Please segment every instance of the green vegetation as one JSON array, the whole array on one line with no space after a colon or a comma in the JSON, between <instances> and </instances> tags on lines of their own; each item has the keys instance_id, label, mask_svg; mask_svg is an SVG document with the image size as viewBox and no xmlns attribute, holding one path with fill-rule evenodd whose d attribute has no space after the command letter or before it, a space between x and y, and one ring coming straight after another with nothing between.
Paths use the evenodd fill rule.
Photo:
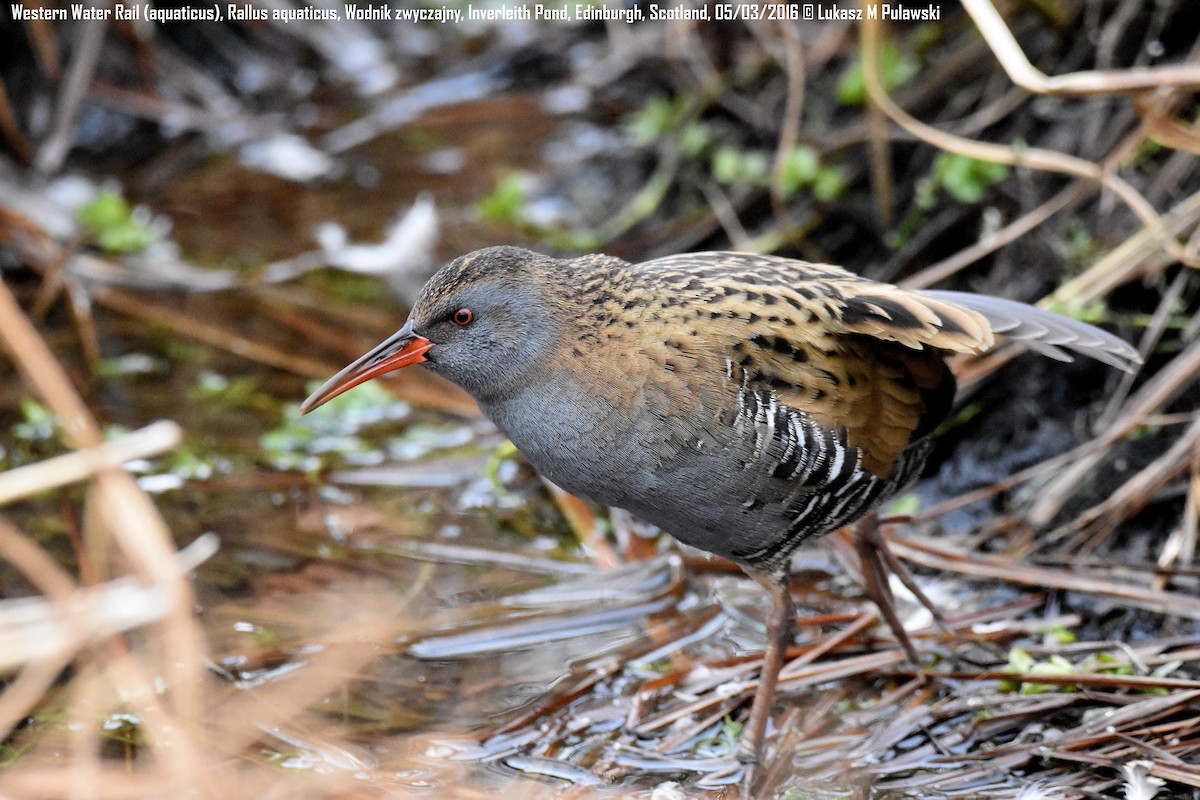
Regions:
<instances>
[{"instance_id":1,"label":"green vegetation","mask_svg":"<svg viewBox=\"0 0 1200 800\"><path fill-rule=\"evenodd\" d=\"M19 406L23 420L13 425L11 432L14 438L23 442L42 442L56 440L60 437L62 431L60 422L50 409L32 397L25 396L20 399Z\"/></svg>"},{"instance_id":2,"label":"green vegetation","mask_svg":"<svg viewBox=\"0 0 1200 800\"><path fill-rule=\"evenodd\" d=\"M1006 670L1017 674L1051 676L1097 675L1130 676L1135 674L1134 669L1124 656L1108 652L1099 652L1088 656L1076 665L1062 656L1053 654L1041 662L1037 660L1023 648L1013 647L1010 651ZM1000 690L1029 695L1059 692L1075 692L1078 687L1070 683L1045 683L1034 681L1005 680L1000 683ZM1181 667L1183 662L1173 661L1160 665L1151 671L1150 677L1164 678ZM1060 629L1054 629L1051 633L1062 643L1074 642L1074 633ZM1153 695L1166 694L1168 690L1160 687L1140 687L1137 693Z\"/></svg>"},{"instance_id":3,"label":"green vegetation","mask_svg":"<svg viewBox=\"0 0 1200 800\"><path fill-rule=\"evenodd\" d=\"M723 720L719 729L712 735L697 742L694 749L695 758L719 758L729 755L736 749L743 727L742 723L735 722L727 715Z\"/></svg>"},{"instance_id":4,"label":"green vegetation","mask_svg":"<svg viewBox=\"0 0 1200 800\"><path fill-rule=\"evenodd\" d=\"M641 145L651 144L666 136L674 134L689 117L689 101L682 95L673 100L660 96L653 97L631 116L626 124L626 130L635 143ZM693 147L706 131L701 124L688 125Z\"/></svg>"},{"instance_id":5,"label":"green vegetation","mask_svg":"<svg viewBox=\"0 0 1200 800\"><path fill-rule=\"evenodd\" d=\"M357 434L366 425L405 416L409 411L408 405L398 401L383 387L377 383L369 382L331 400L305 416L301 416L296 405L286 406L281 423L261 436L258 443L270 462L277 469L316 472L323 467L323 456L335 454L352 461L377 463L385 457L377 446L370 444ZM312 381L308 389L314 392L320 383Z\"/></svg>"},{"instance_id":6,"label":"green vegetation","mask_svg":"<svg viewBox=\"0 0 1200 800\"><path fill-rule=\"evenodd\" d=\"M257 375L246 375L230 377L208 370L203 370L198 374L195 386L189 392L195 400L223 410L247 410L272 411L279 405L277 399L268 393L261 390L260 379Z\"/></svg>"},{"instance_id":7,"label":"green vegetation","mask_svg":"<svg viewBox=\"0 0 1200 800\"><path fill-rule=\"evenodd\" d=\"M1024 648L1014 647L1010 650L1007 667L1007 671L1020 674L1055 676L1067 676L1076 674L1076 668L1069 660L1057 655L1051 655L1046 661L1037 662ZM1074 691L1075 687L1067 685L1006 680L1000 686L1002 691L1017 692L1024 695Z\"/></svg>"},{"instance_id":8,"label":"green vegetation","mask_svg":"<svg viewBox=\"0 0 1200 800\"><path fill-rule=\"evenodd\" d=\"M914 56L904 53L893 42L886 42L880 50L879 68L884 88L890 91L902 86L914 77L919 71L919 62ZM856 58L839 79L835 92L838 103L849 106L860 106L866 102L866 89L863 64L861 56Z\"/></svg>"},{"instance_id":9,"label":"green vegetation","mask_svg":"<svg viewBox=\"0 0 1200 800\"><path fill-rule=\"evenodd\" d=\"M943 192L959 203L974 204L982 200L988 188L1006 179L1010 171L1009 166L943 151L934 160L929 175L916 182L913 203L893 234L889 238L889 245L894 249L900 249L917 230L928 212L934 208Z\"/></svg>"},{"instance_id":10,"label":"green vegetation","mask_svg":"<svg viewBox=\"0 0 1200 800\"><path fill-rule=\"evenodd\" d=\"M500 498L505 498L510 494L501 479L500 470L504 461L515 457L518 453L516 446L510 441L506 440L495 448L489 457L486 467L485 473L492 491Z\"/></svg>"},{"instance_id":11,"label":"green vegetation","mask_svg":"<svg viewBox=\"0 0 1200 800\"><path fill-rule=\"evenodd\" d=\"M762 184L768 175L768 159L762 152L741 149L732 145L724 144L717 147L712 156L710 164L710 173L715 180L724 185L746 184L751 185Z\"/></svg>"},{"instance_id":12,"label":"green vegetation","mask_svg":"<svg viewBox=\"0 0 1200 800\"><path fill-rule=\"evenodd\" d=\"M154 234L144 225L135 219L132 210L127 202L121 195L111 191L100 193L97 197L77 210L77 219L88 233L93 243L105 251L112 253L127 253L143 250L154 242Z\"/></svg>"},{"instance_id":13,"label":"green vegetation","mask_svg":"<svg viewBox=\"0 0 1200 800\"><path fill-rule=\"evenodd\" d=\"M932 191L943 189L956 200L963 203L978 203L982 198L987 188L1006 179L1010 170L1007 165L943 151L936 157L932 169Z\"/></svg>"},{"instance_id":14,"label":"green vegetation","mask_svg":"<svg viewBox=\"0 0 1200 800\"><path fill-rule=\"evenodd\" d=\"M478 200L475 205L476 212L482 220L495 224L509 226L559 249L588 250L599 246L603 241L596 233L585 231L573 231L542 227L529 220L525 212L528 199L529 176L519 172L510 172L499 178L491 193Z\"/></svg>"},{"instance_id":15,"label":"green vegetation","mask_svg":"<svg viewBox=\"0 0 1200 800\"><path fill-rule=\"evenodd\" d=\"M501 176L490 194L480 199L476 204L476 209L481 219L494 223L504 223L517 226L523 226L527 224L523 211L526 198L527 177L521 173L511 172Z\"/></svg>"},{"instance_id":16,"label":"green vegetation","mask_svg":"<svg viewBox=\"0 0 1200 800\"><path fill-rule=\"evenodd\" d=\"M916 513L920 507L920 499L916 494L911 492L902 495L894 499L885 509L883 516L907 516Z\"/></svg>"}]
</instances>

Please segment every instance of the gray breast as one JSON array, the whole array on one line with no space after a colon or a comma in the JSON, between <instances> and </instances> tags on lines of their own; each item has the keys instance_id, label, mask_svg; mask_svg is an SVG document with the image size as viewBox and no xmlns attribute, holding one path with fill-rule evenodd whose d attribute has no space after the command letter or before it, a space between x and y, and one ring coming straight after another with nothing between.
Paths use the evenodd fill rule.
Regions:
<instances>
[{"instance_id":1,"label":"gray breast","mask_svg":"<svg viewBox=\"0 0 1200 800\"><path fill-rule=\"evenodd\" d=\"M625 508L684 542L746 564L767 568L780 564L805 540L831 532L861 517L916 479L932 447L927 439L913 444L901 455L891 475L882 479L861 468L861 454L841 433L822 426L803 411L780 403L772 390L741 385L730 397L730 407L714 415L707 425L624 412L592 394L573 390L570 382L551 382L529 387L501 402L484 405L484 410L542 474L566 490L597 503Z\"/></svg>"},{"instance_id":2,"label":"gray breast","mask_svg":"<svg viewBox=\"0 0 1200 800\"><path fill-rule=\"evenodd\" d=\"M506 434L536 468L546 477L569 492L598 503L630 508L634 498L654 490L657 483L659 462L653 456L653 437L661 435L649 421L633 417L594 394L578 389L574 381L549 381L530 385L496 402L481 402L482 409Z\"/></svg>"}]
</instances>

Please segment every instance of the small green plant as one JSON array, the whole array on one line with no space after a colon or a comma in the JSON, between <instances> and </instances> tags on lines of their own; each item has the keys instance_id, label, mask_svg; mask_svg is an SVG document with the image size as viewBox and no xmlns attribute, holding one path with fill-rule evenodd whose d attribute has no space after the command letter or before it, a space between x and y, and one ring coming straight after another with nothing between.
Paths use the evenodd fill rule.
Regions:
<instances>
[{"instance_id":1,"label":"small green plant","mask_svg":"<svg viewBox=\"0 0 1200 800\"><path fill-rule=\"evenodd\" d=\"M1065 263L1076 269L1080 269L1096 260L1101 253L1102 247L1101 242L1097 240L1091 227L1078 218L1072 218L1065 221L1063 227L1062 258Z\"/></svg>"},{"instance_id":2,"label":"small green plant","mask_svg":"<svg viewBox=\"0 0 1200 800\"><path fill-rule=\"evenodd\" d=\"M210 370L203 370L198 374L195 386L188 392L192 397L213 407L229 410L241 409L254 410L273 410L277 403L272 396L261 390L259 379L256 375L246 375L229 377Z\"/></svg>"},{"instance_id":3,"label":"small green plant","mask_svg":"<svg viewBox=\"0 0 1200 800\"><path fill-rule=\"evenodd\" d=\"M1059 625L1041 631L1041 633L1059 645L1064 645L1074 643L1077 639L1076 634L1063 626Z\"/></svg>"},{"instance_id":4,"label":"small green plant","mask_svg":"<svg viewBox=\"0 0 1200 800\"><path fill-rule=\"evenodd\" d=\"M735 722L727 715L723 720L720 728L711 736L698 741L695 747L695 753L697 757L706 758L720 758L733 752L736 747L744 726L742 723Z\"/></svg>"},{"instance_id":5,"label":"small green plant","mask_svg":"<svg viewBox=\"0 0 1200 800\"><path fill-rule=\"evenodd\" d=\"M673 100L660 96L652 98L628 119L626 126L631 138L639 145L649 144L674 131L681 123L686 113L687 103L684 94Z\"/></svg>"},{"instance_id":6,"label":"small green plant","mask_svg":"<svg viewBox=\"0 0 1200 800\"><path fill-rule=\"evenodd\" d=\"M762 184L767 175L768 165L766 157L760 152L740 148L727 144L719 146L714 152L710 164L711 173L714 179L723 185L746 184Z\"/></svg>"},{"instance_id":7,"label":"small green plant","mask_svg":"<svg viewBox=\"0 0 1200 800\"><path fill-rule=\"evenodd\" d=\"M99 194L95 199L79 208L76 213L77 219L89 234L96 245L109 253L125 253L143 250L154 242L154 234L144 225L135 219L128 203L122 196L114 192L108 191Z\"/></svg>"},{"instance_id":8,"label":"small green plant","mask_svg":"<svg viewBox=\"0 0 1200 800\"><path fill-rule=\"evenodd\" d=\"M1059 655L1052 655L1044 661L1038 662L1023 648L1013 647L1010 651L1007 671L1019 674L1054 676L1067 676L1077 674L1078 670L1071 662ZM1000 685L1002 691L1016 691L1023 695L1042 694L1056 692L1072 692L1075 686L1012 680L1003 680Z\"/></svg>"},{"instance_id":9,"label":"small green plant","mask_svg":"<svg viewBox=\"0 0 1200 800\"><path fill-rule=\"evenodd\" d=\"M780 181L780 190L785 198L793 195L801 189L812 185L817 180L821 167L819 156L813 148L806 146L800 146L793 149L785 155L781 166Z\"/></svg>"},{"instance_id":10,"label":"small green plant","mask_svg":"<svg viewBox=\"0 0 1200 800\"><path fill-rule=\"evenodd\" d=\"M514 227L529 235L537 238L557 249L566 250L597 250L603 243L602 238L594 232L556 229L537 225L528 218L525 211L529 198L530 178L526 173L512 172L500 177L492 192L476 202L476 210L482 220Z\"/></svg>"},{"instance_id":11,"label":"small green plant","mask_svg":"<svg viewBox=\"0 0 1200 800\"><path fill-rule=\"evenodd\" d=\"M217 458L211 454L207 455L202 453L185 443L173 449L165 459L166 472L182 480L208 480L217 472Z\"/></svg>"},{"instance_id":12,"label":"small green plant","mask_svg":"<svg viewBox=\"0 0 1200 800\"><path fill-rule=\"evenodd\" d=\"M497 182L492 192L476 202L476 210L482 219L489 222L524 225L526 221L523 210L527 195L527 177L519 173L511 172L502 176Z\"/></svg>"},{"instance_id":13,"label":"small green plant","mask_svg":"<svg viewBox=\"0 0 1200 800\"><path fill-rule=\"evenodd\" d=\"M683 128L679 135L679 143L680 151L685 155L691 157L699 157L714 143L714 136L708 126L702 123L690 123Z\"/></svg>"},{"instance_id":14,"label":"small green plant","mask_svg":"<svg viewBox=\"0 0 1200 800\"><path fill-rule=\"evenodd\" d=\"M916 58L900 51L894 43L888 42L881 48L879 56L879 68L884 88L890 91L902 86L915 76L919 70L919 64ZM860 55L850 66L839 79L836 89L837 99L842 105L855 106L863 105L866 99L866 91L863 62Z\"/></svg>"},{"instance_id":15,"label":"small green plant","mask_svg":"<svg viewBox=\"0 0 1200 800\"><path fill-rule=\"evenodd\" d=\"M888 505L883 516L907 516L916 513L920 507L920 498L914 493L907 493L895 499Z\"/></svg>"},{"instance_id":16,"label":"small green plant","mask_svg":"<svg viewBox=\"0 0 1200 800\"><path fill-rule=\"evenodd\" d=\"M11 430L12 434L16 439L26 442L46 441L55 439L61 434L61 423L49 408L31 397L22 397L19 403L22 416L22 421L15 424Z\"/></svg>"},{"instance_id":17,"label":"small green plant","mask_svg":"<svg viewBox=\"0 0 1200 800\"><path fill-rule=\"evenodd\" d=\"M408 405L398 401L382 386L369 382L331 400L307 415L300 417L297 406L288 406L279 425L263 434L259 440L259 447L277 469L315 472L321 468L324 454L335 454L351 462L376 463L385 457L379 449L368 444L358 433L364 426L405 417L409 410ZM308 388L314 391L319 384L312 382Z\"/></svg>"},{"instance_id":18,"label":"small green plant","mask_svg":"<svg viewBox=\"0 0 1200 800\"><path fill-rule=\"evenodd\" d=\"M809 147L802 146L796 148L785 156L779 180L779 190L785 199L793 196L802 190L809 189L815 197L823 201L831 201L841 196L845 189L846 183L842 170L834 165L822 164L816 151ZM721 144L713 150L710 160L710 173L717 182L724 185L740 185L765 186L768 182L769 165L767 156L761 152L742 148L728 144Z\"/></svg>"},{"instance_id":19,"label":"small green plant","mask_svg":"<svg viewBox=\"0 0 1200 800\"><path fill-rule=\"evenodd\" d=\"M935 435L940 436L946 432L962 426L968 423L982 411L982 404L977 403L969 403L961 408L951 417L938 426Z\"/></svg>"},{"instance_id":20,"label":"small green plant","mask_svg":"<svg viewBox=\"0 0 1200 800\"><path fill-rule=\"evenodd\" d=\"M542 236L543 240L556 249L565 250L587 251L600 249L604 243L603 238L595 232L583 231L543 231Z\"/></svg>"},{"instance_id":21,"label":"small green plant","mask_svg":"<svg viewBox=\"0 0 1200 800\"><path fill-rule=\"evenodd\" d=\"M1151 672L1151 677L1158 678L1167 678L1174 672L1183 666L1183 662L1178 660L1166 662L1154 668ZM1170 693L1170 690L1164 687L1146 687L1140 690L1142 694L1155 695L1165 695Z\"/></svg>"},{"instance_id":22,"label":"small green plant","mask_svg":"<svg viewBox=\"0 0 1200 800\"><path fill-rule=\"evenodd\" d=\"M1008 166L943 151L936 157L929 175L917 182L913 203L895 231L889 237L889 246L896 250L904 245L918 228L926 213L934 208L943 190L960 203L976 203L980 201L989 187L1005 179L1010 172Z\"/></svg>"},{"instance_id":23,"label":"small green plant","mask_svg":"<svg viewBox=\"0 0 1200 800\"><path fill-rule=\"evenodd\" d=\"M932 170L935 185L942 188L955 199L963 203L976 203L981 200L987 188L1007 178L1010 169L1007 165L978 159L953 153L943 152L935 159Z\"/></svg>"},{"instance_id":24,"label":"small green plant","mask_svg":"<svg viewBox=\"0 0 1200 800\"><path fill-rule=\"evenodd\" d=\"M505 460L513 458L518 452L516 446L510 441L506 440L493 450L487 461L485 473L493 493L500 497L505 497L510 494L504 485L500 475L501 466Z\"/></svg>"},{"instance_id":25,"label":"small green plant","mask_svg":"<svg viewBox=\"0 0 1200 800\"><path fill-rule=\"evenodd\" d=\"M840 168L832 165L822 165L813 184L813 194L820 200L828 202L838 198L843 194L846 186L845 176Z\"/></svg>"},{"instance_id":26,"label":"small green plant","mask_svg":"<svg viewBox=\"0 0 1200 800\"><path fill-rule=\"evenodd\" d=\"M1107 305L1102 301L1097 301L1090 303L1083 303L1077 298L1070 298L1064 299L1052 295L1048 309L1057 313L1094 324L1105 319L1108 312Z\"/></svg>"},{"instance_id":27,"label":"small green plant","mask_svg":"<svg viewBox=\"0 0 1200 800\"><path fill-rule=\"evenodd\" d=\"M809 146L797 146L785 155L776 175L771 176L771 156L766 152L722 139L708 124L693 119L695 99L682 95L673 99L654 97L629 118L626 127L634 144L647 145L673 137L679 154L706 168L708 175L720 185L765 187L774 180L774 188L785 200L807 189L820 200L830 201L841 196L845 191L846 181L843 171L834 165L822 163L816 150ZM638 213L648 213L657 207L657 195L653 206Z\"/></svg>"}]
</instances>

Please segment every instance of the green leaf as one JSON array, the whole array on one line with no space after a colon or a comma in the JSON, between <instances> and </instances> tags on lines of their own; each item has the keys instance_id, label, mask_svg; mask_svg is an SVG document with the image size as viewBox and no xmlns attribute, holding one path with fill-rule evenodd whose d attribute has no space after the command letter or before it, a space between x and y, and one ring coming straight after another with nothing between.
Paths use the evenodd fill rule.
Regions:
<instances>
[{"instance_id":1,"label":"green leaf","mask_svg":"<svg viewBox=\"0 0 1200 800\"><path fill-rule=\"evenodd\" d=\"M920 507L920 498L914 493L907 493L895 499L886 509L884 516L906 516L916 513Z\"/></svg>"},{"instance_id":2,"label":"green leaf","mask_svg":"<svg viewBox=\"0 0 1200 800\"><path fill-rule=\"evenodd\" d=\"M642 145L654 142L674 129L680 120L684 103L659 96L651 99L628 120L627 129L631 138L638 144Z\"/></svg>"},{"instance_id":3,"label":"green leaf","mask_svg":"<svg viewBox=\"0 0 1200 800\"><path fill-rule=\"evenodd\" d=\"M98 230L105 227L124 223L129 219L131 211L127 201L117 193L105 191L99 194L90 202L78 208L76 215L80 223L92 230Z\"/></svg>"},{"instance_id":4,"label":"green leaf","mask_svg":"<svg viewBox=\"0 0 1200 800\"><path fill-rule=\"evenodd\" d=\"M710 170L713 177L719 182L725 184L731 184L737 180L740 161L740 155L737 149L730 145L722 145L714 153L711 160Z\"/></svg>"},{"instance_id":5,"label":"green leaf","mask_svg":"<svg viewBox=\"0 0 1200 800\"><path fill-rule=\"evenodd\" d=\"M813 148L806 146L801 146L793 149L785 155L782 167L780 188L784 197L790 197L803 187L811 185L817 178L821 166L817 152Z\"/></svg>"},{"instance_id":6,"label":"green leaf","mask_svg":"<svg viewBox=\"0 0 1200 800\"><path fill-rule=\"evenodd\" d=\"M1008 671L1016 673L1025 673L1030 671L1036 662L1031 655L1021 647L1014 647L1010 650L1007 667Z\"/></svg>"},{"instance_id":7,"label":"green leaf","mask_svg":"<svg viewBox=\"0 0 1200 800\"><path fill-rule=\"evenodd\" d=\"M709 147L713 140L713 135L707 126L702 123L693 123L686 126L681 133L679 139L679 146L682 153L689 156L698 156Z\"/></svg>"},{"instance_id":8,"label":"green leaf","mask_svg":"<svg viewBox=\"0 0 1200 800\"><path fill-rule=\"evenodd\" d=\"M942 152L935 160L933 166L933 179L953 197L962 203L975 203L981 200L987 188L1005 179L1009 173L1009 166L948 152Z\"/></svg>"},{"instance_id":9,"label":"green leaf","mask_svg":"<svg viewBox=\"0 0 1200 800\"><path fill-rule=\"evenodd\" d=\"M191 396L211 406L228 410L243 409L272 410L276 404L275 399L268 393L261 391L258 376L248 375L229 377L210 370L201 370L197 377L195 385L189 392Z\"/></svg>"},{"instance_id":10,"label":"green leaf","mask_svg":"<svg viewBox=\"0 0 1200 800\"><path fill-rule=\"evenodd\" d=\"M724 756L733 752L737 746L738 740L743 730L743 724L733 721L729 716L725 716L722 721L721 728L711 736L697 742L693 750L697 756L711 758Z\"/></svg>"},{"instance_id":11,"label":"green leaf","mask_svg":"<svg viewBox=\"0 0 1200 800\"><path fill-rule=\"evenodd\" d=\"M502 176L491 193L476 202L476 209L482 219L491 222L499 222L520 224L524 222L523 208L526 200L526 181L522 175L514 172Z\"/></svg>"},{"instance_id":12,"label":"green leaf","mask_svg":"<svg viewBox=\"0 0 1200 800\"><path fill-rule=\"evenodd\" d=\"M61 433L61 423L50 409L33 398L27 396L20 399L19 404L23 419L12 427L11 432L16 439L28 442L39 441L45 441L54 439Z\"/></svg>"},{"instance_id":13,"label":"green leaf","mask_svg":"<svg viewBox=\"0 0 1200 800\"><path fill-rule=\"evenodd\" d=\"M1044 664L1039 665L1035 668L1039 674L1046 674L1067 675L1076 674L1075 666L1068 660L1062 656L1055 654L1050 656Z\"/></svg>"},{"instance_id":14,"label":"green leaf","mask_svg":"<svg viewBox=\"0 0 1200 800\"><path fill-rule=\"evenodd\" d=\"M1077 669L1071 662L1059 655L1051 655L1045 662L1038 662L1026 651L1019 647L1012 647L1006 669L1014 673L1052 676L1077 675ZM1001 689L1005 691L1018 691L1023 695L1030 695L1054 692L1072 692L1074 687L1028 681L1009 681L1001 681Z\"/></svg>"},{"instance_id":15,"label":"green leaf","mask_svg":"<svg viewBox=\"0 0 1200 800\"><path fill-rule=\"evenodd\" d=\"M743 729L743 723L733 721L727 714L722 721L722 735L731 743L736 742L740 735Z\"/></svg>"},{"instance_id":16,"label":"green leaf","mask_svg":"<svg viewBox=\"0 0 1200 800\"><path fill-rule=\"evenodd\" d=\"M886 90L890 91L904 84L917 74L920 67L916 58L900 51L894 43L888 42L881 47L879 55L879 68L883 85ZM836 97L841 105L854 106L862 105L866 99L866 91L862 59L860 55L843 74L839 80L836 89Z\"/></svg>"},{"instance_id":17,"label":"green leaf","mask_svg":"<svg viewBox=\"0 0 1200 800\"><path fill-rule=\"evenodd\" d=\"M498 496L505 496L509 494L500 477L500 468L504 460L512 458L518 453L517 448L511 441L505 440L493 450L486 464L485 473L493 492Z\"/></svg>"},{"instance_id":18,"label":"green leaf","mask_svg":"<svg viewBox=\"0 0 1200 800\"><path fill-rule=\"evenodd\" d=\"M840 168L830 165L825 165L820 168L813 185L813 193L820 200L827 202L837 199L843 194L846 186L846 180Z\"/></svg>"},{"instance_id":19,"label":"green leaf","mask_svg":"<svg viewBox=\"0 0 1200 800\"><path fill-rule=\"evenodd\" d=\"M1154 668L1151 673L1152 676L1158 678L1164 678L1182 667L1183 662L1179 660L1173 660L1162 664Z\"/></svg>"},{"instance_id":20,"label":"green leaf","mask_svg":"<svg viewBox=\"0 0 1200 800\"><path fill-rule=\"evenodd\" d=\"M763 154L755 151L745 151L731 145L722 145L717 149L712 158L711 171L713 178L723 185L762 183L767 174L767 160Z\"/></svg>"},{"instance_id":21,"label":"green leaf","mask_svg":"<svg viewBox=\"0 0 1200 800\"><path fill-rule=\"evenodd\" d=\"M1072 644L1078 639L1074 633L1063 626L1059 625L1044 630L1043 633L1052 638L1057 644Z\"/></svg>"},{"instance_id":22,"label":"green leaf","mask_svg":"<svg viewBox=\"0 0 1200 800\"><path fill-rule=\"evenodd\" d=\"M154 237L151 231L133 218L132 211L124 198L115 192L101 192L93 201L80 207L76 213L77 218L91 236L94 243L106 251L116 253L141 251L153 243Z\"/></svg>"},{"instance_id":23,"label":"green leaf","mask_svg":"<svg viewBox=\"0 0 1200 800\"><path fill-rule=\"evenodd\" d=\"M367 426L399 419L408 414L409 406L395 399L383 386L373 382L368 382L334 398L306 415L300 416L296 404L284 407L280 424L259 436L259 447L270 462L278 469L313 472L321 468L323 457L329 455L360 463L375 463L384 457L382 452L358 434ZM318 388L319 381L312 381L307 385L310 392Z\"/></svg>"}]
</instances>

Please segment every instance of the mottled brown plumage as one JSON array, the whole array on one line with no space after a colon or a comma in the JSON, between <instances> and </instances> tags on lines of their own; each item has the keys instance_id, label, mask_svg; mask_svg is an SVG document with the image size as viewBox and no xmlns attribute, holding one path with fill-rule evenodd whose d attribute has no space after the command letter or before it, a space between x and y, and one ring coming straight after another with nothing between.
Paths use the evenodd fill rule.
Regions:
<instances>
[{"instance_id":1,"label":"mottled brown plumage","mask_svg":"<svg viewBox=\"0 0 1200 800\"><path fill-rule=\"evenodd\" d=\"M791 602L785 587L790 556L801 543L862 518L917 477L931 449L930 433L949 415L956 385L945 361L946 354L980 352L1001 332L1055 358L1067 358L1064 347L1125 368L1139 359L1126 343L1089 325L1012 301L954 292L912 291L858 277L840 268L754 254L695 252L634 265L605 255L562 260L503 246L470 253L446 265L424 288L406 326L336 376L305 402L304 411L373 376L420 361L466 389L542 473L572 493L632 511L692 545L734 559L774 597L767 654L743 752L748 762L756 759L791 618ZM902 641L908 642L894 616L888 617Z\"/></svg>"}]
</instances>

